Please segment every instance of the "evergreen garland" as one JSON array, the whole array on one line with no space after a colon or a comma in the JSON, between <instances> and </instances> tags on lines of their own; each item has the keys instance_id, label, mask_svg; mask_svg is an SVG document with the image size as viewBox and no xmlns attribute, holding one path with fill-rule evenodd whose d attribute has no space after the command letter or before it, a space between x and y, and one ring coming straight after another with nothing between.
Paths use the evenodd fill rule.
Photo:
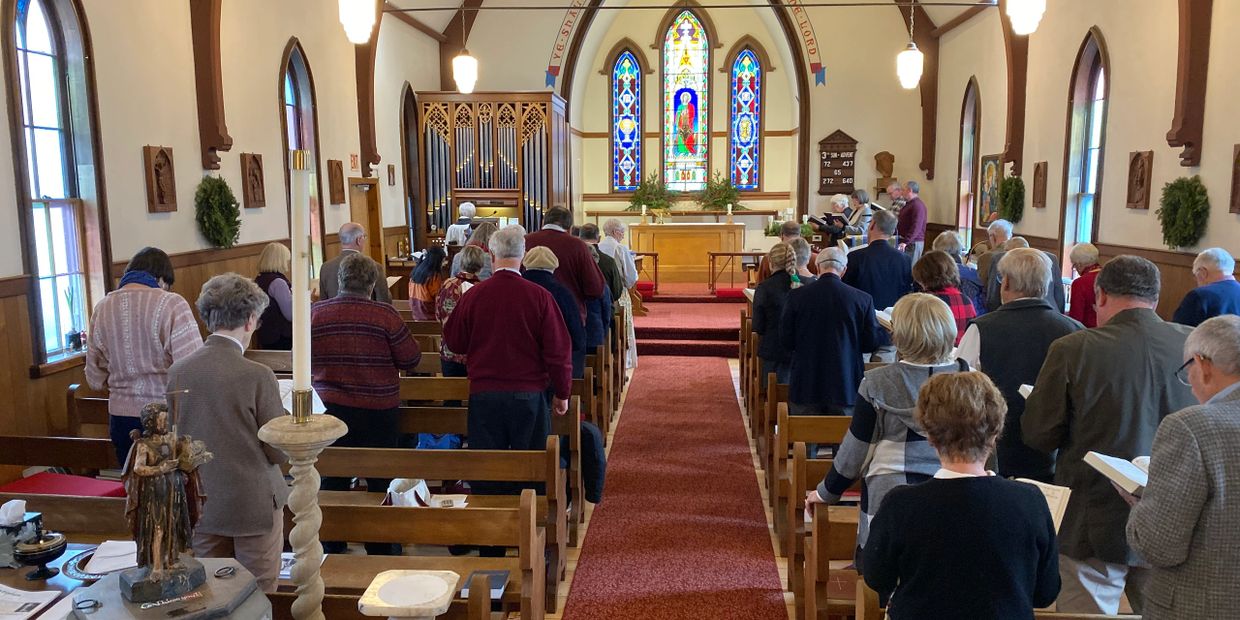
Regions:
<instances>
[{"instance_id":1,"label":"evergreen garland","mask_svg":"<svg viewBox=\"0 0 1240 620\"><path fill-rule=\"evenodd\" d=\"M1019 176L1011 176L1003 180L1000 184L998 194L1000 207L999 212L1000 217L1014 224L1019 223L1023 217L1025 190L1025 184Z\"/></svg>"},{"instance_id":2,"label":"evergreen garland","mask_svg":"<svg viewBox=\"0 0 1240 620\"><path fill-rule=\"evenodd\" d=\"M740 190L731 181L729 177L716 170L707 180L703 189L695 196L695 200L702 210L726 211L728 203L732 205L734 212L747 209L740 202Z\"/></svg>"},{"instance_id":3,"label":"evergreen garland","mask_svg":"<svg viewBox=\"0 0 1240 620\"><path fill-rule=\"evenodd\" d=\"M228 248L234 246L239 236L241 223L239 206L233 192L226 181L220 177L206 176L197 187L195 195L196 221L202 235L215 247Z\"/></svg>"},{"instance_id":4,"label":"evergreen garland","mask_svg":"<svg viewBox=\"0 0 1240 620\"><path fill-rule=\"evenodd\" d=\"M650 210L666 210L671 208L672 202L672 196L660 174L655 172L644 178L633 193L626 211L640 211L643 204Z\"/></svg>"},{"instance_id":5,"label":"evergreen garland","mask_svg":"<svg viewBox=\"0 0 1240 620\"><path fill-rule=\"evenodd\" d=\"M1193 176L1192 178L1182 177L1166 184L1163 190L1157 215L1161 225L1164 243L1170 248L1182 248L1195 246L1204 234L1206 229L1210 208L1207 191L1199 176Z\"/></svg>"}]
</instances>

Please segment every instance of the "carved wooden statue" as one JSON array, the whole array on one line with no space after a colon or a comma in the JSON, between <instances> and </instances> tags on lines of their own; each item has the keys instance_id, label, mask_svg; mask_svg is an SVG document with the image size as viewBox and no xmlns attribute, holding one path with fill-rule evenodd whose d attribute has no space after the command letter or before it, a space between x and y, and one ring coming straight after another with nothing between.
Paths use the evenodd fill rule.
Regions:
<instances>
[{"instance_id":1,"label":"carved wooden statue","mask_svg":"<svg viewBox=\"0 0 1240 620\"><path fill-rule=\"evenodd\" d=\"M888 178L893 176L894 164L895 157L891 152L883 151L875 155L875 165L880 177Z\"/></svg>"}]
</instances>

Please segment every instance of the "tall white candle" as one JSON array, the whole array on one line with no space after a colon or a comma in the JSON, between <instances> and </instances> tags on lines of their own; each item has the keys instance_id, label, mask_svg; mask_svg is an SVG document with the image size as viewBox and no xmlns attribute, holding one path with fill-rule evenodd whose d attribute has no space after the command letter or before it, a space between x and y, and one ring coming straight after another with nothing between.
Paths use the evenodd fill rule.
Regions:
<instances>
[{"instance_id":1,"label":"tall white candle","mask_svg":"<svg viewBox=\"0 0 1240 620\"><path fill-rule=\"evenodd\" d=\"M642 204L641 211L643 217L647 216L647 206Z\"/></svg>"},{"instance_id":2,"label":"tall white candle","mask_svg":"<svg viewBox=\"0 0 1240 620\"><path fill-rule=\"evenodd\" d=\"M732 215L733 213L733 205L729 202L726 206L728 215Z\"/></svg>"},{"instance_id":3,"label":"tall white candle","mask_svg":"<svg viewBox=\"0 0 1240 620\"><path fill-rule=\"evenodd\" d=\"M290 152L291 228L292 278L293 368L294 390L311 390L311 343L310 314L311 310L310 273L312 266L309 220L310 213L309 188L308 151L296 150Z\"/></svg>"},{"instance_id":4,"label":"tall white candle","mask_svg":"<svg viewBox=\"0 0 1240 620\"><path fill-rule=\"evenodd\" d=\"M807 214L803 214L802 219L802 223L804 224L808 223L809 219L809 215Z\"/></svg>"}]
</instances>

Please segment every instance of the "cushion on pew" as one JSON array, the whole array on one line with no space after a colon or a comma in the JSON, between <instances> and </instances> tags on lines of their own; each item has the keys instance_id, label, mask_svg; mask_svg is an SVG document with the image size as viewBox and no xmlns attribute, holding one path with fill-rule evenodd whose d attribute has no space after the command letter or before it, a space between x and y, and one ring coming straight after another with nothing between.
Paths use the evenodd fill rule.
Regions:
<instances>
[{"instance_id":1,"label":"cushion on pew","mask_svg":"<svg viewBox=\"0 0 1240 620\"><path fill-rule=\"evenodd\" d=\"M46 472L40 473L0 486L0 492L13 494L60 495L96 497L125 497L125 490L123 484L115 481L101 480L90 477Z\"/></svg>"},{"instance_id":2,"label":"cushion on pew","mask_svg":"<svg viewBox=\"0 0 1240 620\"><path fill-rule=\"evenodd\" d=\"M717 288L715 294L717 299L737 299L744 298L744 288Z\"/></svg>"}]
</instances>

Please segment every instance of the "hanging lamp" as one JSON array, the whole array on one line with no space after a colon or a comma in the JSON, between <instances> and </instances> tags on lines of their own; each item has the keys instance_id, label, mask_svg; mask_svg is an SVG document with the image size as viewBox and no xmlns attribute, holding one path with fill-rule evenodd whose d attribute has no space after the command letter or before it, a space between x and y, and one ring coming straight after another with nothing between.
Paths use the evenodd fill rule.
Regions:
<instances>
[{"instance_id":1,"label":"hanging lamp","mask_svg":"<svg viewBox=\"0 0 1240 620\"><path fill-rule=\"evenodd\" d=\"M349 41L356 45L361 45L368 42L376 21L376 2L372 0L339 0L339 18Z\"/></svg>"},{"instance_id":2,"label":"hanging lamp","mask_svg":"<svg viewBox=\"0 0 1240 620\"><path fill-rule=\"evenodd\" d=\"M1013 32L1018 35L1029 35L1036 31L1046 9L1046 0L1008 0L1006 7L1006 12L1010 20Z\"/></svg>"},{"instance_id":3,"label":"hanging lamp","mask_svg":"<svg viewBox=\"0 0 1240 620\"><path fill-rule=\"evenodd\" d=\"M917 47L913 39L915 12L915 1L910 3L909 22L909 41L906 49L898 54L896 60L898 77L902 87L906 89L912 89L918 86L924 70L924 55Z\"/></svg>"},{"instance_id":4,"label":"hanging lamp","mask_svg":"<svg viewBox=\"0 0 1240 620\"><path fill-rule=\"evenodd\" d=\"M453 70L453 77L460 94L471 94L474 90L478 75L478 60L471 55L465 45L466 41L465 22L465 14L462 10L461 15L462 39L462 50L453 60L452 64Z\"/></svg>"}]
</instances>

